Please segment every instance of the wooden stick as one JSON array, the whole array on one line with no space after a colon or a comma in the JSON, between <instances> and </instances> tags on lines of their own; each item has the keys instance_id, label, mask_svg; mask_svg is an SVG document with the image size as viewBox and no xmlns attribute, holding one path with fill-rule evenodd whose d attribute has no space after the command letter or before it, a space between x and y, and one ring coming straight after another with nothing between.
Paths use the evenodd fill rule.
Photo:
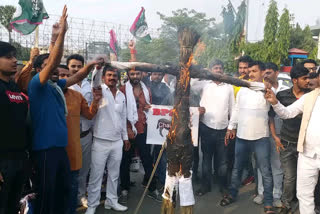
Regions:
<instances>
[{"instance_id":1,"label":"wooden stick","mask_svg":"<svg viewBox=\"0 0 320 214\"><path fill-rule=\"evenodd\" d=\"M202 67L198 65L191 65L190 70L190 77L192 78L196 78L204 80L210 80L222 82L231 84L237 86L243 87L247 87L256 90L263 90L263 87L257 87L259 84L236 78L235 78L231 76L218 74L217 73L213 73ZM169 74L176 76L179 76L179 66L169 66L157 65L148 63L140 62L117 62L111 61L110 65L115 68L125 70L135 69L138 70L150 72L159 72Z\"/></svg>"},{"instance_id":2,"label":"wooden stick","mask_svg":"<svg viewBox=\"0 0 320 214\"><path fill-rule=\"evenodd\" d=\"M37 26L35 30L35 43L34 47L38 48L39 46L39 26Z\"/></svg>"}]
</instances>

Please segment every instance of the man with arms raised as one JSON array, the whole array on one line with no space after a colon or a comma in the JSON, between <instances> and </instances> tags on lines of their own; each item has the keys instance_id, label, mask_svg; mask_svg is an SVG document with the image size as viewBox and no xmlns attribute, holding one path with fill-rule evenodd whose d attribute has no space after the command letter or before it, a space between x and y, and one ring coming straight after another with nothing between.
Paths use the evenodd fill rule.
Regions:
<instances>
[{"instance_id":1,"label":"man with arms raised","mask_svg":"<svg viewBox=\"0 0 320 214\"><path fill-rule=\"evenodd\" d=\"M62 90L84 79L88 74L94 63L90 63L75 75L65 80L59 80L57 68L60 63L63 52L63 46L65 34L67 30L67 9L65 5L59 25L59 34L52 51L49 56L39 56L38 65L36 68L38 73L31 80L28 87L28 93L30 101L30 109L33 131L33 156L36 167L38 180L37 190L38 194L35 206L35 213L44 213L48 214L55 213L65 213L70 211L70 168L68 157L65 148L68 142L68 137L66 121L66 117L68 113L65 98Z\"/></svg>"}]
</instances>

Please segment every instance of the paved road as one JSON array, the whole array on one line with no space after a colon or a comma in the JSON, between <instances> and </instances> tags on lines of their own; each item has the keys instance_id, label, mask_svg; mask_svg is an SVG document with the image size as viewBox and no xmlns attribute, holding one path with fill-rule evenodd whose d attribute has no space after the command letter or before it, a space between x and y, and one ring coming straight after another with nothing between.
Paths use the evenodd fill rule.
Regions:
<instances>
[{"instance_id":1,"label":"paved road","mask_svg":"<svg viewBox=\"0 0 320 214\"><path fill-rule=\"evenodd\" d=\"M263 214L263 206L259 206L253 203L252 200L253 197L255 184L251 184L251 185L241 188L239 195L238 201L226 208L222 208L219 204L221 197L216 186L213 187L213 191L201 197L196 197L196 204L194 208L194 213L197 214ZM128 205L129 209L125 214L133 214L137 204L143 192L143 189L141 185L142 179L143 178L142 173L132 173L132 179L137 183L136 187L133 187L130 192L129 197ZM140 210L139 214L160 214L161 203L155 201L147 197L146 197ZM104 209L103 205L100 205L97 210L96 214L119 214L119 212L112 211ZM194 185L194 190L198 189L198 185ZM78 213L81 214L85 212L83 211ZM178 208L176 213L179 213Z\"/></svg>"}]
</instances>

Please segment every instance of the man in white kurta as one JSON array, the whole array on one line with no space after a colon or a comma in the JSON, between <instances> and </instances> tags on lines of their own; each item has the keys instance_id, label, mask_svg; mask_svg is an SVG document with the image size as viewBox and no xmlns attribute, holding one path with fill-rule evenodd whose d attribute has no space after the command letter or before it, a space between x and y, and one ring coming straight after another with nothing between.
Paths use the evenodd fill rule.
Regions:
<instances>
[{"instance_id":1,"label":"man in white kurta","mask_svg":"<svg viewBox=\"0 0 320 214\"><path fill-rule=\"evenodd\" d=\"M102 97L95 120L93 132L94 139L93 137L91 168L88 190L88 208L86 214L94 214L96 208L100 203L100 193L104 170L107 163L108 173L106 192L105 209L112 209L118 211L126 211L128 208L118 203L118 198L117 191L121 161L122 157L123 145L125 150L128 150L130 146L128 139L126 123L126 103L124 94L117 89L118 75L117 71L105 67L103 70L103 77L105 84L101 84L103 97Z\"/></svg>"}]
</instances>

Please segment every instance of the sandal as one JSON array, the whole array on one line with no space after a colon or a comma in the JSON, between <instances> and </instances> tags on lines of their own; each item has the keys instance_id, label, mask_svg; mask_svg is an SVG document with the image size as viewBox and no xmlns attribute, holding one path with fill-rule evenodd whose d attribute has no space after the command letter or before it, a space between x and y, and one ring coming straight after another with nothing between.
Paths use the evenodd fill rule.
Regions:
<instances>
[{"instance_id":1,"label":"sandal","mask_svg":"<svg viewBox=\"0 0 320 214\"><path fill-rule=\"evenodd\" d=\"M225 195L221 201L220 202L220 206L224 207L229 205L233 203L234 201L234 199L229 195Z\"/></svg>"},{"instance_id":2,"label":"sandal","mask_svg":"<svg viewBox=\"0 0 320 214\"><path fill-rule=\"evenodd\" d=\"M267 214L275 214L276 213L273 208L274 207L264 207L264 212Z\"/></svg>"}]
</instances>

